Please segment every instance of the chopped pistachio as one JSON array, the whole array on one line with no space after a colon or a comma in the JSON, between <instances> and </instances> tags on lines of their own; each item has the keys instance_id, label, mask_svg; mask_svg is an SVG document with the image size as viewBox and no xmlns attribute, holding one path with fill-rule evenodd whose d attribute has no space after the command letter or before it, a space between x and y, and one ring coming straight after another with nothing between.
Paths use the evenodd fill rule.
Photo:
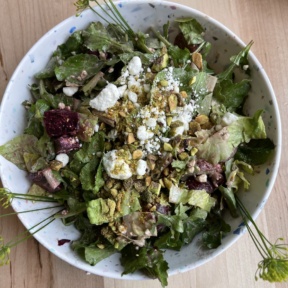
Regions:
<instances>
[{"instance_id":1,"label":"chopped pistachio","mask_svg":"<svg viewBox=\"0 0 288 288\"><path fill-rule=\"evenodd\" d=\"M192 55L192 62L196 65L199 70L202 70L203 68L202 54L197 52L194 52Z\"/></svg>"},{"instance_id":2,"label":"chopped pistachio","mask_svg":"<svg viewBox=\"0 0 288 288\"><path fill-rule=\"evenodd\" d=\"M147 187L150 186L150 185L152 181L152 180L151 176L147 176L145 179L145 184Z\"/></svg>"},{"instance_id":3,"label":"chopped pistachio","mask_svg":"<svg viewBox=\"0 0 288 288\"><path fill-rule=\"evenodd\" d=\"M147 158L147 164L150 170L154 170L155 169L156 163L157 158L153 155L148 155Z\"/></svg>"},{"instance_id":4,"label":"chopped pistachio","mask_svg":"<svg viewBox=\"0 0 288 288\"><path fill-rule=\"evenodd\" d=\"M163 178L163 180L164 184L167 189L170 189L173 183L172 182L172 181L167 178Z\"/></svg>"},{"instance_id":5,"label":"chopped pistachio","mask_svg":"<svg viewBox=\"0 0 288 288\"><path fill-rule=\"evenodd\" d=\"M173 147L171 146L172 145L166 142L164 142L163 147L164 151L170 152L173 151Z\"/></svg>"},{"instance_id":6,"label":"chopped pistachio","mask_svg":"<svg viewBox=\"0 0 288 288\"><path fill-rule=\"evenodd\" d=\"M201 114L202 115L198 115L195 119L195 121L201 125L206 124L208 121L209 123L209 119L208 116Z\"/></svg>"},{"instance_id":7,"label":"chopped pistachio","mask_svg":"<svg viewBox=\"0 0 288 288\"><path fill-rule=\"evenodd\" d=\"M161 180L160 178L159 183L161 186L161 187L165 188L165 187L164 183L162 179Z\"/></svg>"},{"instance_id":8,"label":"chopped pistachio","mask_svg":"<svg viewBox=\"0 0 288 288\"><path fill-rule=\"evenodd\" d=\"M136 139L135 138L133 134L134 133L128 133L127 139L127 143L130 144L134 142L135 142Z\"/></svg>"},{"instance_id":9,"label":"chopped pistachio","mask_svg":"<svg viewBox=\"0 0 288 288\"><path fill-rule=\"evenodd\" d=\"M167 67L168 63L169 57L167 53L164 54L157 58L152 66L152 71L157 72L161 71L162 70Z\"/></svg>"},{"instance_id":10,"label":"chopped pistachio","mask_svg":"<svg viewBox=\"0 0 288 288\"><path fill-rule=\"evenodd\" d=\"M180 160L184 160L188 158L189 157L188 153L184 152L183 152L178 155L178 156Z\"/></svg>"},{"instance_id":11,"label":"chopped pistachio","mask_svg":"<svg viewBox=\"0 0 288 288\"><path fill-rule=\"evenodd\" d=\"M60 161L56 160L52 160L49 164L50 168L55 171L59 171L63 166L63 163Z\"/></svg>"},{"instance_id":12,"label":"chopped pistachio","mask_svg":"<svg viewBox=\"0 0 288 288\"><path fill-rule=\"evenodd\" d=\"M194 84L196 81L196 76L193 76L189 82L189 84L190 86Z\"/></svg>"},{"instance_id":13,"label":"chopped pistachio","mask_svg":"<svg viewBox=\"0 0 288 288\"><path fill-rule=\"evenodd\" d=\"M167 126L170 126L172 122L173 118L174 117L168 116L166 119Z\"/></svg>"},{"instance_id":14,"label":"chopped pistachio","mask_svg":"<svg viewBox=\"0 0 288 288\"><path fill-rule=\"evenodd\" d=\"M112 148L112 144L110 142L106 142L104 143L105 149L106 151L110 151Z\"/></svg>"},{"instance_id":15,"label":"chopped pistachio","mask_svg":"<svg viewBox=\"0 0 288 288\"><path fill-rule=\"evenodd\" d=\"M118 193L118 190L114 188L110 190L111 195L112 195L115 199Z\"/></svg>"},{"instance_id":16,"label":"chopped pistachio","mask_svg":"<svg viewBox=\"0 0 288 288\"><path fill-rule=\"evenodd\" d=\"M170 173L170 171L168 167L166 167L163 171L164 176L168 176Z\"/></svg>"},{"instance_id":17,"label":"chopped pistachio","mask_svg":"<svg viewBox=\"0 0 288 288\"><path fill-rule=\"evenodd\" d=\"M193 121L189 123L189 135L194 135L195 133L196 132L201 130L201 127L199 123L195 121Z\"/></svg>"},{"instance_id":18,"label":"chopped pistachio","mask_svg":"<svg viewBox=\"0 0 288 288\"><path fill-rule=\"evenodd\" d=\"M175 94L171 94L168 98L168 102L169 108L171 112L175 110L177 106L178 102L177 97Z\"/></svg>"},{"instance_id":19,"label":"chopped pistachio","mask_svg":"<svg viewBox=\"0 0 288 288\"><path fill-rule=\"evenodd\" d=\"M157 207L155 205L151 207L150 210L152 212L156 211Z\"/></svg>"},{"instance_id":20,"label":"chopped pistachio","mask_svg":"<svg viewBox=\"0 0 288 288\"><path fill-rule=\"evenodd\" d=\"M185 91L180 91L180 95L184 98L187 98L188 96L187 92Z\"/></svg>"},{"instance_id":21,"label":"chopped pistachio","mask_svg":"<svg viewBox=\"0 0 288 288\"><path fill-rule=\"evenodd\" d=\"M148 188L148 192L150 192L154 194L159 195L161 188L161 184L156 182L152 181L149 187Z\"/></svg>"},{"instance_id":22,"label":"chopped pistachio","mask_svg":"<svg viewBox=\"0 0 288 288\"><path fill-rule=\"evenodd\" d=\"M143 155L143 154L142 150L136 149L138 150L136 150L132 153L132 157L134 160L141 159Z\"/></svg>"},{"instance_id":23,"label":"chopped pistachio","mask_svg":"<svg viewBox=\"0 0 288 288\"><path fill-rule=\"evenodd\" d=\"M195 147L193 147L190 152L190 155L193 156L198 152L198 149Z\"/></svg>"},{"instance_id":24,"label":"chopped pistachio","mask_svg":"<svg viewBox=\"0 0 288 288\"><path fill-rule=\"evenodd\" d=\"M161 80L160 83L162 87L167 87L169 83L168 82L167 80Z\"/></svg>"},{"instance_id":25,"label":"chopped pistachio","mask_svg":"<svg viewBox=\"0 0 288 288\"><path fill-rule=\"evenodd\" d=\"M125 117L127 116L125 112L123 111L119 111L119 115L124 118Z\"/></svg>"}]
</instances>

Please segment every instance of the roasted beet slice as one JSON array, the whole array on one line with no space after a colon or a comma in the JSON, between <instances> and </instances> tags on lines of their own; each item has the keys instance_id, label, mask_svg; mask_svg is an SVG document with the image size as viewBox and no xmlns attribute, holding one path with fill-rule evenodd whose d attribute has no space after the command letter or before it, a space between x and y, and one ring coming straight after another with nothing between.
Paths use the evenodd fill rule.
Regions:
<instances>
[{"instance_id":1,"label":"roasted beet slice","mask_svg":"<svg viewBox=\"0 0 288 288\"><path fill-rule=\"evenodd\" d=\"M51 169L49 168L47 168L33 173L29 173L28 177L31 181L39 186L45 190L49 192L54 192L59 190L60 188L60 184L61 184L54 176Z\"/></svg>"},{"instance_id":2,"label":"roasted beet slice","mask_svg":"<svg viewBox=\"0 0 288 288\"><path fill-rule=\"evenodd\" d=\"M71 111L67 109L55 109L44 112L44 125L48 135L51 137L59 137L64 135L68 135L71 136L76 135L77 132L79 128L79 120L78 113L76 112Z\"/></svg>"},{"instance_id":3,"label":"roasted beet slice","mask_svg":"<svg viewBox=\"0 0 288 288\"><path fill-rule=\"evenodd\" d=\"M77 137L65 136L61 136L61 137L54 139L54 145L56 154L63 153L68 153L73 150L76 150L80 148L80 143L78 138Z\"/></svg>"},{"instance_id":4,"label":"roasted beet slice","mask_svg":"<svg viewBox=\"0 0 288 288\"><path fill-rule=\"evenodd\" d=\"M205 182L201 182L197 181L193 176L191 177L190 177L186 180L186 184L189 190L206 190L207 193L213 193L214 189L214 188L210 181L208 180Z\"/></svg>"},{"instance_id":5,"label":"roasted beet slice","mask_svg":"<svg viewBox=\"0 0 288 288\"><path fill-rule=\"evenodd\" d=\"M179 47L179 48L184 49L186 48L190 50L191 54L192 53L197 50L197 48L200 46L196 44L188 44L188 43L185 38L183 34L184 33L180 33L175 37L174 44L175 45Z\"/></svg>"}]
</instances>

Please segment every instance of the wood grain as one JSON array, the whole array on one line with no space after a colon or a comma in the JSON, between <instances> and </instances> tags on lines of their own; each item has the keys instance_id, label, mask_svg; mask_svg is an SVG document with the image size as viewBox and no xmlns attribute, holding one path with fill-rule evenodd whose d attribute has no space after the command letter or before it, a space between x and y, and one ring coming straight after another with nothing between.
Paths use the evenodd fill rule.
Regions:
<instances>
[{"instance_id":1,"label":"wood grain","mask_svg":"<svg viewBox=\"0 0 288 288\"><path fill-rule=\"evenodd\" d=\"M252 50L265 69L275 90L280 109L283 126L283 152L279 172L274 189L263 211L257 219L257 223L271 240L281 236L288 238L288 201L287 197L288 157L287 151L288 147L288 82L287 78L288 72L288 0L207 0L203 1L191 0L177 0L176 2L198 9L221 22L242 38L246 43L253 39L255 43ZM160 284L155 280L141 281L132 281L116 280L88 274L73 267L59 259L32 238L26 242L21 244L11 251L11 264L0 268L0 287L27 288L41 287L46 288L61 288L65 287L98 288L161 288ZM72 0L52 0L48 1L40 0L0 0L0 100L11 76L18 63L36 41L51 28L76 12ZM271 287L288 287L287 283L281 284L271 284L260 281L254 282L254 273L260 258L250 239L246 233L239 241L225 252L208 263L192 271L169 277L169 288L184 287L212 288ZM0 220L0 234L7 240L24 231L24 227L15 215ZM11 208L6 209L0 208L0 214L12 212Z\"/></svg>"}]
</instances>

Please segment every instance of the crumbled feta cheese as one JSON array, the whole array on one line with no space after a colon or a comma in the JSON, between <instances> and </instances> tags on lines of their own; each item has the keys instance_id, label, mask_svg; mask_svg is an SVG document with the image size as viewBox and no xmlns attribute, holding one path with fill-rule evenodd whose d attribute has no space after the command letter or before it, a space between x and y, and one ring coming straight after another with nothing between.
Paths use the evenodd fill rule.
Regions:
<instances>
[{"instance_id":1,"label":"crumbled feta cheese","mask_svg":"<svg viewBox=\"0 0 288 288\"><path fill-rule=\"evenodd\" d=\"M230 112L226 112L223 117L221 122L222 126L226 126L230 125L239 118L238 117L238 116Z\"/></svg>"},{"instance_id":2,"label":"crumbled feta cheese","mask_svg":"<svg viewBox=\"0 0 288 288\"><path fill-rule=\"evenodd\" d=\"M58 105L58 108L61 109L65 109L66 105L62 102L61 101Z\"/></svg>"},{"instance_id":3,"label":"crumbled feta cheese","mask_svg":"<svg viewBox=\"0 0 288 288\"><path fill-rule=\"evenodd\" d=\"M245 70L245 71L249 69L249 65L243 65L243 70Z\"/></svg>"},{"instance_id":4,"label":"crumbled feta cheese","mask_svg":"<svg viewBox=\"0 0 288 288\"><path fill-rule=\"evenodd\" d=\"M128 91L128 94L127 92L129 100L134 103L137 103L138 97L138 95L132 91Z\"/></svg>"},{"instance_id":5,"label":"crumbled feta cheese","mask_svg":"<svg viewBox=\"0 0 288 288\"><path fill-rule=\"evenodd\" d=\"M119 95L120 98L123 97L124 94L127 89L127 85L123 85L123 86L118 87L119 94L120 96Z\"/></svg>"},{"instance_id":6,"label":"crumbled feta cheese","mask_svg":"<svg viewBox=\"0 0 288 288\"><path fill-rule=\"evenodd\" d=\"M184 129L182 133L185 131L189 130L189 123L191 122L194 110L194 106L191 102L190 104L188 104L183 107L177 107L174 112L175 112L175 115L172 120L172 123L177 121L181 121L183 124Z\"/></svg>"},{"instance_id":7,"label":"crumbled feta cheese","mask_svg":"<svg viewBox=\"0 0 288 288\"><path fill-rule=\"evenodd\" d=\"M97 132L99 131L99 124L96 124L94 127L94 131Z\"/></svg>"},{"instance_id":8,"label":"crumbled feta cheese","mask_svg":"<svg viewBox=\"0 0 288 288\"><path fill-rule=\"evenodd\" d=\"M78 87L74 86L70 87L63 87L63 89L62 89L64 94L67 96L71 97L72 96L78 91Z\"/></svg>"},{"instance_id":9,"label":"crumbled feta cheese","mask_svg":"<svg viewBox=\"0 0 288 288\"><path fill-rule=\"evenodd\" d=\"M137 175L142 176L146 173L147 166L147 162L144 160L140 159L137 163L137 166L136 171Z\"/></svg>"},{"instance_id":10,"label":"crumbled feta cheese","mask_svg":"<svg viewBox=\"0 0 288 288\"><path fill-rule=\"evenodd\" d=\"M159 151L160 154L159 148L160 150L160 143L155 139L156 140L151 139L150 141L149 139L145 145L145 148L148 153L153 153L157 151Z\"/></svg>"},{"instance_id":11,"label":"crumbled feta cheese","mask_svg":"<svg viewBox=\"0 0 288 288\"><path fill-rule=\"evenodd\" d=\"M90 106L95 109L100 111L104 111L114 106L119 98L120 98L120 94L118 89L117 86L111 83L109 83L94 99L90 100Z\"/></svg>"},{"instance_id":12,"label":"crumbled feta cheese","mask_svg":"<svg viewBox=\"0 0 288 288\"><path fill-rule=\"evenodd\" d=\"M160 137L160 140L164 143L168 143L170 140L170 138L164 137Z\"/></svg>"},{"instance_id":13,"label":"crumbled feta cheese","mask_svg":"<svg viewBox=\"0 0 288 288\"><path fill-rule=\"evenodd\" d=\"M145 122L147 123L145 123L147 127L154 128L156 127L157 123L157 122L155 118L150 118Z\"/></svg>"},{"instance_id":14,"label":"crumbled feta cheese","mask_svg":"<svg viewBox=\"0 0 288 288\"><path fill-rule=\"evenodd\" d=\"M184 126L180 126L176 128L175 131L175 136L178 135L182 135L184 133L185 129L185 127Z\"/></svg>"},{"instance_id":15,"label":"crumbled feta cheese","mask_svg":"<svg viewBox=\"0 0 288 288\"><path fill-rule=\"evenodd\" d=\"M144 83L143 88L146 93L150 92L151 88L151 85L149 84L145 84Z\"/></svg>"},{"instance_id":16,"label":"crumbled feta cheese","mask_svg":"<svg viewBox=\"0 0 288 288\"><path fill-rule=\"evenodd\" d=\"M140 57L136 56L134 56L129 62L127 67L130 75L136 75L140 73L142 69L142 63Z\"/></svg>"},{"instance_id":17,"label":"crumbled feta cheese","mask_svg":"<svg viewBox=\"0 0 288 288\"><path fill-rule=\"evenodd\" d=\"M154 135L154 133L149 131L148 132L146 126L142 125L143 126L139 126L137 130L137 137L140 141L144 141L149 139L153 137Z\"/></svg>"},{"instance_id":18,"label":"crumbled feta cheese","mask_svg":"<svg viewBox=\"0 0 288 288\"><path fill-rule=\"evenodd\" d=\"M135 76L129 76L128 79L128 88L129 90L134 89L139 89L141 85L141 83L137 81L134 77Z\"/></svg>"},{"instance_id":19,"label":"crumbled feta cheese","mask_svg":"<svg viewBox=\"0 0 288 288\"><path fill-rule=\"evenodd\" d=\"M126 156L125 158L122 154L122 157L118 150L113 150L104 154L102 160L103 158L103 165L105 170L110 177L115 179L124 180L129 178L133 175L132 174L129 164L129 159L131 159L131 155L130 152L126 151Z\"/></svg>"},{"instance_id":20,"label":"crumbled feta cheese","mask_svg":"<svg viewBox=\"0 0 288 288\"><path fill-rule=\"evenodd\" d=\"M61 167L65 167L69 162L69 156L67 154L63 153L59 153L56 157L55 159L58 161L62 162L62 164L63 166Z\"/></svg>"},{"instance_id":21,"label":"crumbled feta cheese","mask_svg":"<svg viewBox=\"0 0 288 288\"><path fill-rule=\"evenodd\" d=\"M207 175L206 174L203 174L198 176L197 175L196 179L198 182L203 183L207 182Z\"/></svg>"}]
</instances>

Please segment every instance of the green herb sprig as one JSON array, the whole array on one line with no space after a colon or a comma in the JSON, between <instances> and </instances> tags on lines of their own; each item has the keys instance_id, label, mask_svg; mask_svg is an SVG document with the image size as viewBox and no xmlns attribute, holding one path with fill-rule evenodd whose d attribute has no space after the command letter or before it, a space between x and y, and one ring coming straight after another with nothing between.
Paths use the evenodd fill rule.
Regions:
<instances>
[{"instance_id":1,"label":"green herb sprig","mask_svg":"<svg viewBox=\"0 0 288 288\"><path fill-rule=\"evenodd\" d=\"M89 1L85 0L79 0L73 5L75 5L79 16L83 10L88 8L92 10L95 14L108 24L114 23L127 35L129 40L133 42L133 45L143 52L151 54L152 52L145 43L145 38L144 34L140 33L136 33L130 26L121 14L115 5L112 0L104 0L104 4L106 5L107 9L106 9L96 0L90 1L96 3L99 8L103 11L105 17L95 10L93 6L91 6ZM105 40L109 40L108 38Z\"/></svg>"},{"instance_id":2,"label":"green herb sprig","mask_svg":"<svg viewBox=\"0 0 288 288\"><path fill-rule=\"evenodd\" d=\"M255 274L255 279L257 280L260 278L267 281L272 282L284 282L288 280L288 245L284 243L278 243L284 241L284 239L279 237L273 245L260 230L255 222L249 212L241 201L237 195L236 199L238 210L243 219L245 227L246 227L258 251L263 259L259 262L258 267ZM254 228L253 230L250 226L249 222Z\"/></svg>"},{"instance_id":3,"label":"green herb sprig","mask_svg":"<svg viewBox=\"0 0 288 288\"><path fill-rule=\"evenodd\" d=\"M64 210L62 205L56 205L58 206L53 206L36 209L27 210L18 212L14 212L0 215L0 218L13 215L26 213L62 207L60 210L44 219L28 229L16 236L16 238L12 240L7 243L4 243L4 239L0 235L0 266L2 266L10 263L10 252L12 248L18 245L18 244L27 240L35 234L46 227L53 222L57 218L55 217L60 211ZM0 204L2 201L2 208L8 208L11 204L13 199L18 199L34 201L49 202L58 202L54 199L49 197L17 193L13 193L8 190L4 188L0 188Z\"/></svg>"}]
</instances>

